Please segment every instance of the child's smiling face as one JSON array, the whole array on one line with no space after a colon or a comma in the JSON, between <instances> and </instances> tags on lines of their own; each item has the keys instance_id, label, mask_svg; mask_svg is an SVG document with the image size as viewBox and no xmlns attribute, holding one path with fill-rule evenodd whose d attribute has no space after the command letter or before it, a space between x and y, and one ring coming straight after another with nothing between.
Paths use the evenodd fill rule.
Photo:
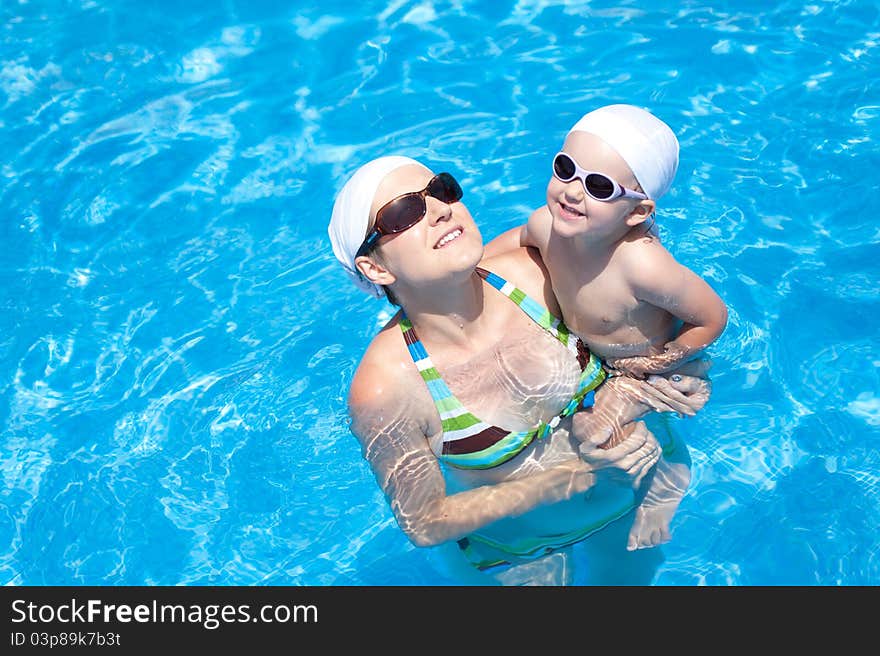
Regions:
<instances>
[{"instance_id":1,"label":"child's smiling face","mask_svg":"<svg viewBox=\"0 0 880 656\"><path fill-rule=\"evenodd\" d=\"M578 177L566 183L552 175L547 187L547 204L553 219L553 230L562 237L570 237L589 232L598 237L613 237L618 233L622 236L634 225L647 218L649 211L632 224L628 220L640 203L635 199L618 198L609 202L593 199L585 190L583 182ZM634 174L621 156L599 137L590 133L575 131L568 134L562 150L569 155L584 169L604 174L626 188L640 190Z\"/></svg>"}]
</instances>

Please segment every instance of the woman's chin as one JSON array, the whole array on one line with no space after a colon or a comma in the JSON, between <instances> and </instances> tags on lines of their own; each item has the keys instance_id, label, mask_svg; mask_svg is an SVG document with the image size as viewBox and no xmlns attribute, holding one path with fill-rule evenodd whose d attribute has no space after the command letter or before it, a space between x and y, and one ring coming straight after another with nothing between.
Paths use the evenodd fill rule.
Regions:
<instances>
[{"instance_id":1,"label":"woman's chin","mask_svg":"<svg viewBox=\"0 0 880 656\"><path fill-rule=\"evenodd\" d=\"M442 248L435 249L444 262L451 270L460 272L473 270L483 257L484 247L481 238L471 239L463 236Z\"/></svg>"}]
</instances>

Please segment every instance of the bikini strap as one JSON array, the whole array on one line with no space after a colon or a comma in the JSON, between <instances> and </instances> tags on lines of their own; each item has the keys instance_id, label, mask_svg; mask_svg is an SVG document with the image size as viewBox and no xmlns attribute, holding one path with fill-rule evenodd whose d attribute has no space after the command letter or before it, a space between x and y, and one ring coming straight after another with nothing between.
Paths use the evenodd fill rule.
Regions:
<instances>
[{"instance_id":1,"label":"bikini strap","mask_svg":"<svg viewBox=\"0 0 880 656\"><path fill-rule=\"evenodd\" d=\"M440 415L445 440L453 440L477 434L493 428L466 410L444 382L420 340L412 324L405 313L401 310L400 326L410 355L427 387Z\"/></svg>"},{"instance_id":2,"label":"bikini strap","mask_svg":"<svg viewBox=\"0 0 880 656\"><path fill-rule=\"evenodd\" d=\"M441 420L443 436L443 449L439 459L454 467L461 469L488 469L507 461L524 449L534 439L544 439L556 427L562 418L575 411L589 390L581 389L560 414L530 430L510 432L504 429L487 424L466 410L443 381L418 337L412 323L401 310L402 314L399 324L410 354L434 402ZM461 445L466 445L467 450L458 450Z\"/></svg>"},{"instance_id":3,"label":"bikini strap","mask_svg":"<svg viewBox=\"0 0 880 656\"><path fill-rule=\"evenodd\" d=\"M484 280L513 301L523 312L560 341L577 359L582 371L580 386L581 390L591 391L604 381L605 373L600 360L594 355L580 338L570 332L565 324L540 303L500 276L480 267L476 267L476 271ZM592 405L592 396L584 406Z\"/></svg>"},{"instance_id":4,"label":"bikini strap","mask_svg":"<svg viewBox=\"0 0 880 656\"><path fill-rule=\"evenodd\" d=\"M540 326L556 337L564 345L578 355L578 339L572 335L566 325L546 308L508 281L496 274L480 267L476 267L476 271L484 280L510 299L528 316Z\"/></svg>"}]
</instances>

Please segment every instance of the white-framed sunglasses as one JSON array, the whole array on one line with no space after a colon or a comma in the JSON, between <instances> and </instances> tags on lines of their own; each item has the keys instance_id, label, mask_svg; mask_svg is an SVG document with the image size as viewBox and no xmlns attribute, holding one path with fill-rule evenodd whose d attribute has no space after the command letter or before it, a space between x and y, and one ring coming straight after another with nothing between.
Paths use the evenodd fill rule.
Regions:
<instances>
[{"instance_id":1,"label":"white-framed sunglasses","mask_svg":"<svg viewBox=\"0 0 880 656\"><path fill-rule=\"evenodd\" d=\"M581 180L587 194L592 198L599 201L609 202L621 197L642 200L648 199L647 195L624 187L608 176L602 173L585 170L569 155L564 152L559 152L553 158L553 175L563 182L570 182L576 178Z\"/></svg>"}]
</instances>

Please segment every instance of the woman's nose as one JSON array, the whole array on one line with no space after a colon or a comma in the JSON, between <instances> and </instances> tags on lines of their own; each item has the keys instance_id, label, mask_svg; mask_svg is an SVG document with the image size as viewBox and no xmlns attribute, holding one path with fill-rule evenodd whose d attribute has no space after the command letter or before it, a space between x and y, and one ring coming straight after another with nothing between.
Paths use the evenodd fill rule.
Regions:
<instances>
[{"instance_id":1,"label":"woman's nose","mask_svg":"<svg viewBox=\"0 0 880 656\"><path fill-rule=\"evenodd\" d=\"M451 218L452 210L451 205L427 195L425 200L428 220L433 224L443 221L449 220Z\"/></svg>"}]
</instances>

